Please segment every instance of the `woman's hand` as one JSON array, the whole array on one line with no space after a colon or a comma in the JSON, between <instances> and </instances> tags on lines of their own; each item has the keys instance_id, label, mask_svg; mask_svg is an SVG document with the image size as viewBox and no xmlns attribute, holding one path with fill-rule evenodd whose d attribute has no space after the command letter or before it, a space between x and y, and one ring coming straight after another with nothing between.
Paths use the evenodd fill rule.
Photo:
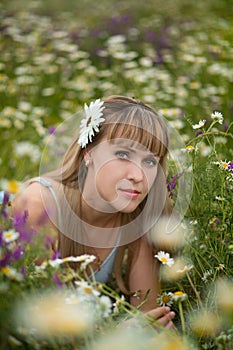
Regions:
<instances>
[{"instance_id":1,"label":"woman's hand","mask_svg":"<svg viewBox=\"0 0 233 350\"><path fill-rule=\"evenodd\" d=\"M155 326L155 328L165 327L167 329L175 329L175 327L172 321L175 316L175 314L170 308L166 306L161 306L163 307L158 307L149 311L144 314L154 318L154 322L153 323Z\"/></svg>"}]
</instances>

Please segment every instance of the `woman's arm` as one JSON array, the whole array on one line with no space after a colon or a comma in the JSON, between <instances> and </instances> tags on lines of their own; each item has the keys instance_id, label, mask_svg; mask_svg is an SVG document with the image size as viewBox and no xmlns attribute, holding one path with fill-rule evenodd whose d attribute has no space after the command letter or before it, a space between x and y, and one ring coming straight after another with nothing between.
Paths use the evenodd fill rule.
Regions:
<instances>
[{"instance_id":1,"label":"woman's arm","mask_svg":"<svg viewBox=\"0 0 233 350\"><path fill-rule=\"evenodd\" d=\"M159 266L153 255L153 250L151 245L147 239L144 235L139 241L139 247L135 248L135 253L130 264L129 279L128 281L130 290L137 292L132 296L130 301L132 305L137 306L145 300L145 301L140 308L140 310L153 317L154 317L159 324L169 329L173 328L173 324L171 320L175 317L175 313L171 311L169 307L158 307L157 300L159 289Z\"/></svg>"},{"instance_id":2,"label":"woman's arm","mask_svg":"<svg viewBox=\"0 0 233 350\"><path fill-rule=\"evenodd\" d=\"M135 294L131 298L131 304L137 306L146 298L145 302L140 309L143 311L148 311L158 306L157 303L158 292L159 270L159 266L157 262L153 256L152 248L147 239L145 235L137 241L138 246L132 247L131 248L134 252L130 265L129 278L128 283L130 291L135 291ZM137 243L135 242L133 245Z\"/></svg>"}]
</instances>

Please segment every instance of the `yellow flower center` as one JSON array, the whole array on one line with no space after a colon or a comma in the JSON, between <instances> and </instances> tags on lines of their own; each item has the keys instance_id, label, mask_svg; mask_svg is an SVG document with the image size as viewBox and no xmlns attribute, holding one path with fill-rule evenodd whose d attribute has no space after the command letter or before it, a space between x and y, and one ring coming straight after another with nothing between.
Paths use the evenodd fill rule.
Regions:
<instances>
[{"instance_id":1,"label":"yellow flower center","mask_svg":"<svg viewBox=\"0 0 233 350\"><path fill-rule=\"evenodd\" d=\"M189 145L185 147L187 148L185 149L189 150L193 150L195 148L193 146Z\"/></svg>"},{"instance_id":2,"label":"yellow flower center","mask_svg":"<svg viewBox=\"0 0 233 350\"><path fill-rule=\"evenodd\" d=\"M84 292L87 294L92 294L92 288L88 287L84 287Z\"/></svg>"},{"instance_id":3,"label":"yellow flower center","mask_svg":"<svg viewBox=\"0 0 233 350\"><path fill-rule=\"evenodd\" d=\"M11 193L17 193L19 189L19 184L15 181L11 180L13 181L9 181L7 187L7 191Z\"/></svg>"},{"instance_id":4,"label":"yellow flower center","mask_svg":"<svg viewBox=\"0 0 233 350\"><path fill-rule=\"evenodd\" d=\"M223 169L227 169L228 168L228 164L226 163L222 163L221 166Z\"/></svg>"},{"instance_id":5,"label":"yellow flower center","mask_svg":"<svg viewBox=\"0 0 233 350\"><path fill-rule=\"evenodd\" d=\"M174 292L174 296L182 296L184 293L181 291L176 291L178 292Z\"/></svg>"},{"instance_id":6,"label":"yellow flower center","mask_svg":"<svg viewBox=\"0 0 233 350\"><path fill-rule=\"evenodd\" d=\"M167 263L168 261L166 257L161 257L160 259L163 263Z\"/></svg>"},{"instance_id":7,"label":"yellow flower center","mask_svg":"<svg viewBox=\"0 0 233 350\"><path fill-rule=\"evenodd\" d=\"M10 269L7 267L3 267L2 270L3 274L7 275L10 274Z\"/></svg>"},{"instance_id":8,"label":"yellow flower center","mask_svg":"<svg viewBox=\"0 0 233 350\"><path fill-rule=\"evenodd\" d=\"M167 303L171 300L169 296L167 295L163 295L162 297L162 301L165 303Z\"/></svg>"}]
</instances>

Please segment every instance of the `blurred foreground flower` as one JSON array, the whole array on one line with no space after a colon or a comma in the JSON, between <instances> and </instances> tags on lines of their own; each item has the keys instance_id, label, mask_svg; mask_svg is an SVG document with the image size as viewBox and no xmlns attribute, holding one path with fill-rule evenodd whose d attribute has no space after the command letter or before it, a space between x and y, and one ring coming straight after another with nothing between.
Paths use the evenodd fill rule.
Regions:
<instances>
[{"instance_id":1,"label":"blurred foreground flower","mask_svg":"<svg viewBox=\"0 0 233 350\"><path fill-rule=\"evenodd\" d=\"M216 336L216 335L219 330L221 325L220 322L219 318L216 313L207 310L203 310L193 315L190 321L191 328L193 332L199 336L212 336L212 337Z\"/></svg>"},{"instance_id":2,"label":"blurred foreground flower","mask_svg":"<svg viewBox=\"0 0 233 350\"><path fill-rule=\"evenodd\" d=\"M106 334L95 341L88 349L89 350L120 350L118 349L125 350L131 349L138 350L147 350L147 346L148 336L145 331L144 334L139 327L136 332L131 329L130 325L125 324L126 327L116 329L116 331L110 332L110 331Z\"/></svg>"},{"instance_id":3,"label":"blurred foreground flower","mask_svg":"<svg viewBox=\"0 0 233 350\"><path fill-rule=\"evenodd\" d=\"M149 346L146 347L146 350L157 350L155 349L164 350L195 350L196 348L193 344L184 337L178 336L178 335L174 333L161 332L161 333L156 335L156 336L149 340Z\"/></svg>"},{"instance_id":4,"label":"blurred foreground flower","mask_svg":"<svg viewBox=\"0 0 233 350\"><path fill-rule=\"evenodd\" d=\"M9 266L5 266L0 269L0 272L11 280L17 281L20 282L23 280L23 275L17 271L14 267Z\"/></svg>"},{"instance_id":5,"label":"blurred foreground flower","mask_svg":"<svg viewBox=\"0 0 233 350\"><path fill-rule=\"evenodd\" d=\"M222 310L224 310L233 313L233 282L226 279L221 279L223 278L219 279L218 279L216 283L216 303L218 307Z\"/></svg>"},{"instance_id":6,"label":"blurred foreground flower","mask_svg":"<svg viewBox=\"0 0 233 350\"><path fill-rule=\"evenodd\" d=\"M17 238L18 240L19 234L19 233L13 229L9 229L11 230L4 231L3 234L3 240L7 243L9 243L15 241Z\"/></svg>"},{"instance_id":7,"label":"blurred foreground flower","mask_svg":"<svg viewBox=\"0 0 233 350\"><path fill-rule=\"evenodd\" d=\"M15 194L18 193L21 187L21 183L17 181L13 180L1 179L0 182L0 189L1 189L11 194Z\"/></svg>"},{"instance_id":8,"label":"blurred foreground flower","mask_svg":"<svg viewBox=\"0 0 233 350\"><path fill-rule=\"evenodd\" d=\"M18 327L23 327L33 331L36 337L44 338L69 336L73 335L74 336L83 335L89 330L91 330L95 319L93 311L91 307L84 303L82 297L78 297L78 296L70 298L65 293L53 291L55 293L40 294L30 297L24 302L19 303L16 308L16 323Z\"/></svg>"},{"instance_id":9,"label":"blurred foreground flower","mask_svg":"<svg viewBox=\"0 0 233 350\"><path fill-rule=\"evenodd\" d=\"M165 218L160 219L156 225L153 228L151 232L151 238L154 244L160 247L162 247L162 249L166 249L170 250L171 249L183 247L186 243L187 238L188 234L188 228L185 222L181 222L176 218L169 218L163 217Z\"/></svg>"},{"instance_id":10,"label":"blurred foreground flower","mask_svg":"<svg viewBox=\"0 0 233 350\"><path fill-rule=\"evenodd\" d=\"M173 265L169 267L165 266L161 269L161 276L163 280L168 281L175 281L180 279L184 277L193 267L194 266L188 263L190 262L183 258L178 258L180 257L176 258Z\"/></svg>"},{"instance_id":11,"label":"blurred foreground flower","mask_svg":"<svg viewBox=\"0 0 233 350\"><path fill-rule=\"evenodd\" d=\"M46 269L49 266L53 266L51 267L57 268L62 264L68 263L69 262L73 262L80 263L80 271L85 270L88 265L93 262L96 258L94 255L82 254L84 255L76 256L70 256L63 258L61 258L51 259L47 261L42 261L44 262L40 265L36 266L36 270L38 271Z\"/></svg>"}]
</instances>

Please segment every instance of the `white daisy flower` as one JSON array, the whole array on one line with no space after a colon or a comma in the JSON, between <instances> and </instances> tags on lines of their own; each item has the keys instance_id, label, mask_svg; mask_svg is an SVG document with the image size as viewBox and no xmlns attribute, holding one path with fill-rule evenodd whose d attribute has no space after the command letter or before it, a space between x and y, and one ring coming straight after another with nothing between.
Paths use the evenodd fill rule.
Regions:
<instances>
[{"instance_id":1,"label":"white daisy flower","mask_svg":"<svg viewBox=\"0 0 233 350\"><path fill-rule=\"evenodd\" d=\"M172 258L170 258L170 254L168 253L163 252L165 251L159 251L158 254L154 255L154 257L158 259L163 264L169 266L169 267L173 265L174 263L174 259Z\"/></svg>"},{"instance_id":2,"label":"white daisy flower","mask_svg":"<svg viewBox=\"0 0 233 350\"><path fill-rule=\"evenodd\" d=\"M99 296L100 294L100 292L93 288L87 281L82 280L80 281L76 281L74 282L77 287L78 291L78 292L89 295Z\"/></svg>"},{"instance_id":3,"label":"white daisy flower","mask_svg":"<svg viewBox=\"0 0 233 350\"><path fill-rule=\"evenodd\" d=\"M64 263L71 262L79 262L81 263L80 268L81 270L85 269L87 265L93 262L96 258L94 255L82 254L84 255L76 256L70 256L60 259L62 258L58 258L53 260L49 260L47 266L48 264L51 266L55 268L56 268L62 264Z\"/></svg>"},{"instance_id":4,"label":"white daisy flower","mask_svg":"<svg viewBox=\"0 0 233 350\"><path fill-rule=\"evenodd\" d=\"M97 258L93 255L83 254L84 255L76 256L72 256L66 257L62 259L62 262L86 262L87 264L92 262Z\"/></svg>"},{"instance_id":5,"label":"white daisy flower","mask_svg":"<svg viewBox=\"0 0 233 350\"><path fill-rule=\"evenodd\" d=\"M199 129L203 127L205 125L206 121L207 120L200 120L199 123L192 126L193 129Z\"/></svg>"},{"instance_id":6,"label":"white daisy flower","mask_svg":"<svg viewBox=\"0 0 233 350\"><path fill-rule=\"evenodd\" d=\"M228 165L229 167L230 162L225 161L227 160L223 161L221 160L218 165L220 166L218 167L222 170L228 170Z\"/></svg>"},{"instance_id":7,"label":"white daisy flower","mask_svg":"<svg viewBox=\"0 0 233 350\"><path fill-rule=\"evenodd\" d=\"M92 142L92 137L94 136L95 132L99 132L99 128L100 124L101 123L105 121L105 118L102 118L103 112L102 112L105 107L103 105L104 102L99 99L98 99L93 102L91 102L89 108L85 103L84 108L84 109L86 116L87 117L81 120L80 131L80 135L78 140L78 144L83 148L85 148L88 143L88 142Z\"/></svg>"},{"instance_id":8,"label":"white daisy flower","mask_svg":"<svg viewBox=\"0 0 233 350\"><path fill-rule=\"evenodd\" d=\"M225 198L221 196L217 196L216 195L215 200L220 201L225 201Z\"/></svg>"},{"instance_id":9,"label":"white daisy flower","mask_svg":"<svg viewBox=\"0 0 233 350\"><path fill-rule=\"evenodd\" d=\"M115 303L113 303L113 313L114 313L118 314L120 311L119 309L121 305L125 302L125 298L123 294L118 300L117 298Z\"/></svg>"},{"instance_id":10,"label":"white daisy flower","mask_svg":"<svg viewBox=\"0 0 233 350\"><path fill-rule=\"evenodd\" d=\"M171 306L173 303L173 293L169 292L165 292L159 296L158 301L159 305L164 306Z\"/></svg>"},{"instance_id":11,"label":"white daisy flower","mask_svg":"<svg viewBox=\"0 0 233 350\"><path fill-rule=\"evenodd\" d=\"M223 124L223 117L222 113L216 111L211 114L211 119L219 123L219 124Z\"/></svg>"},{"instance_id":12,"label":"white daisy flower","mask_svg":"<svg viewBox=\"0 0 233 350\"><path fill-rule=\"evenodd\" d=\"M112 304L111 299L107 296L103 295L99 297L100 301L102 314L103 317L107 317L111 314L112 310Z\"/></svg>"},{"instance_id":13,"label":"white daisy flower","mask_svg":"<svg viewBox=\"0 0 233 350\"><path fill-rule=\"evenodd\" d=\"M187 145L184 150L189 153L196 152L198 150L197 146L195 147L191 145Z\"/></svg>"},{"instance_id":14,"label":"white daisy flower","mask_svg":"<svg viewBox=\"0 0 233 350\"><path fill-rule=\"evenodd\" d=\"M213 276L213 270L211 269L209 270L208 270L205 272L204 273L202 279L205 283L206 282Z\"/></svg>"},{"instance_id":15,"label":"white daisy flower","mask_svg":"<svg viewBox=\"0 0 233 350\"><path fill-rule=\"evenodd\" d=\"M56 268L62 264L63 263L63 259L57 258L58 259L50 260L49 259L48 264L53 267Z\"/></svg>"},{"instance_id":16,"label":"white daisy flower","mask_svg":"<svg viewBox=\"0 0 233 350\"><path fill-rule=\"evenodd\" d=\"M173 300L176 301L182 301L186 300L188 296L187 295L187 294L181 291L176 291L178 292L174 292L173 295Z\"/></svg>"},{"instance_id":17,"label":"white daisy flower","mask_svg":"<svg viewBox=\"0 0 233 350\"><path fill-rule=\"evenodd\" d=\"M193 269L193 265L186 265L182 268L184 269L178 269L177 272L182 274L188 272L192 269Z\"/></svg>"},{"instance_id":18,"label":"white daisy flower","mask_svg":"<svg viewBox=\"0 0 233 350\"><path fill-rule=\"evenodd\" d=\"M14 241L19 237L19 233L12 229L11 229L7 231L4 231L3 234L3 238L6 243L9 243Z\"/></svg>"},{"instance_id":19,"label":"white daisy flower","mask_svg":"<svg viewBox=\"0 0 233 350\"><path fill-rule=\"evenodd\" d=\"M1 268L1 272L10 279L16 281L21 282L23 279L23 275L21 273L17 272L18 271L14 268L10 266L6 266Z\"/></svg>"}]
</instances>

